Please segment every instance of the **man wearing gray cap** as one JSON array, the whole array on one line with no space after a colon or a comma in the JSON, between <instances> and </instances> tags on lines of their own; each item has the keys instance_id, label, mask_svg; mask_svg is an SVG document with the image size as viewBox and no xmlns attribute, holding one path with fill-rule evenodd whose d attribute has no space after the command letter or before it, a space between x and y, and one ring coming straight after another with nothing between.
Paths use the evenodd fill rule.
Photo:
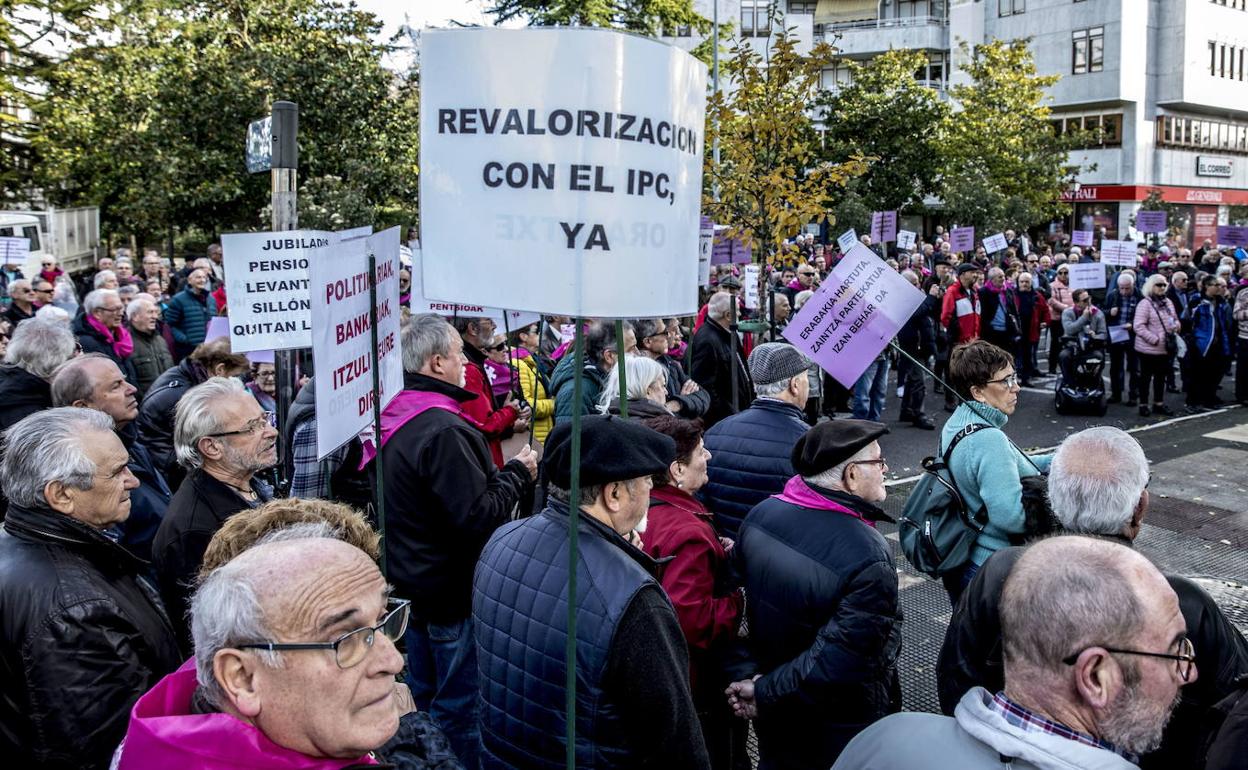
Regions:
<instances>
[{"instance_id":1,"label":"man wearing gray cap","mask_svg":"<svg viewBox=\"0 0 1248 770\"><path fill-rule=\"evenodd\" d=\"M755 718L761 768L768 770L825 770L833 764L846 744L869 724L900 709L900 688L896 665L901 643L901 614L898 604L898 577L891 547L875 526L879 520L892 521L878 506L886 497L884 482L887 467L878 440L888 429L873 421L840 420L824 422L807 432L793 448L792 463L797 475L788 480L782 493L759 503L744 520L734 552L746 592L751 651L760 675L730 685L729 701L739 716Z\"/></svg>"},{"instance_id":2,"label":"man wearing gray cap","mask_svg":"<svg viewBox=\"0 0 1248 770\"><path fill-rule=\"evenodd\" d=\"M803 413L809 394L808 359L788 343L766 343L755 347L748 360L756 398L749 408L714 425L705 435L705 447L713 455L708 465L709 480L704 489L704 501L714 516L716 525L722 535L734 539L741 522L753 507L771 495L780 492L793 473L790 457L794 444L808 429Z\"/></svg>"}]
</instances>

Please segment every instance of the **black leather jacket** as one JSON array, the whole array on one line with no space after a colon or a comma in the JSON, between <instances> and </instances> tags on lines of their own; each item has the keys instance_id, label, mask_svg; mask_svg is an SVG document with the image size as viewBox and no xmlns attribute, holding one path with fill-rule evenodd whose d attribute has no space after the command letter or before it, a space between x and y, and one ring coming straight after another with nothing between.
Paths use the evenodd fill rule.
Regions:
<instances>
[{"instance_id":1,"label":"black leather jacket","mask_svg":"<svg viewBox=\"0 0 1248 770\"><path fill-rule=\"evenodd\" d=\"M154 589L141 578L148 566L95 529L57 512L10 506L0 537L0 752L5 766L17 768L104 768L126 730L130 710L137 698L181 663L173 629Z\"/></svg>"}]
</instances>

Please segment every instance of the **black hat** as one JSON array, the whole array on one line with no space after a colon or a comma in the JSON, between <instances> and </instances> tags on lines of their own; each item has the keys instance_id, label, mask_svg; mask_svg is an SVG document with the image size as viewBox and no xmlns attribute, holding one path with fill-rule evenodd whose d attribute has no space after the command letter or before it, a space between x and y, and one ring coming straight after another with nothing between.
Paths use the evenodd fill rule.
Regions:
<instances>
[{"instance_id":1,"label":"black hat","mask_svg":"<svg viewBox=\"0 0 1248 770\"><path fill-rule=\"evenodd\" d=\"M962 262L956 269L957 276L961 276L968 272L982 272L982 268L979 265L972 262Z\"/></svg>"},{"instance_id":2,"label":"black hat","mask_svg":"<svg viewBox=\"0 0 1248 770\"><path fill-rule=\"evenodd\" d=\"M593 486L657 474L665 471L676 456L676 447L672 438L635 422L610 415L586 416L581 423L580 486ZM544 462L548 479L556 486L565 490L571 487L572 431L571 421L558 423L548 436L545 446Z\"/></svg>"},{"instance_id":3,"label":"black hat","mask_svg":"<svg viewBox=\"0 0 1248 770\"><path fill-rule=\"evenodd\" d=\"M947 258L943 256L939 256L933 261L933 266L944 265L948 266L950 264Z\"/></svg>"},{"instance_id":4,"label":"black hat","mask_svg":"<svg viewBox=\"0 0 1248 770\"><path fill-rule=\"evenodd\" d=\"M742 286L741 281L734 276L730 275L719 280L718 286L722 288L735 288L740 289Z\"/></svg>"},{"instance_id":5,"label":"black hat","mask_svg":"<svg viewBox=\"0 0 1248 770\"><path fill-rule=\"evenodd\" d=\"M824 422L809 430L798 440L791 454L791 462L797 474L804 477L815 476L847 460L859 451L889 431L885 425L873 421L852 419L837 419Z\"/></svg>"}]
</instances>

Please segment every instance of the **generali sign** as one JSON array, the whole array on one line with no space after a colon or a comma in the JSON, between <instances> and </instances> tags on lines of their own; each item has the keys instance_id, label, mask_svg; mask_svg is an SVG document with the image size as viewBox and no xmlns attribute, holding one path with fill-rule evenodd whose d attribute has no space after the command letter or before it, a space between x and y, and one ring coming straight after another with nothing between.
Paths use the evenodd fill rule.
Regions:
<instances>
[{"instance_id":1,"label":"generali sign","mask_svg":"<svg viewBox=\"0 0 1248 770\"><path fill-rule=\"evenodd\" d=\"M1198 156L1197 161L1197 175L1201 176L1222 177L1231 177L1233 172L1233 159L1228 157L1208 156Z\"/></svg>"},{"instance_id":2,"label":"generali sign","mask_svg":"<svg viewBox=\"0 0 1248 770\"><path fill-rule=\"evenodd\" d=\"M1161 192L1163 201L1175 203L1248 205L1248 190L1238 189L1197 188L1170 186L1120 185L1084 185L1078 191L1068 190L1061 193L1061 200L1071 202L1098 201L1123 201L1136 202L1145 200L1149 193L1155 189Z\"/></svg>"}]
</instances>

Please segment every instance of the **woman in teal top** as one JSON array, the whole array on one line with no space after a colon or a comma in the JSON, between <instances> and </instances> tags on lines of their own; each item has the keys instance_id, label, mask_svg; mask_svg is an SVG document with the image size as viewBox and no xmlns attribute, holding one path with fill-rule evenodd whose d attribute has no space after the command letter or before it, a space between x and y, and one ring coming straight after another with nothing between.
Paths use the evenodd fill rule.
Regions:
<instances>
[{"instance_id":1,"label":"woman in teal top","mask_svg":"<svg viewBox=\"0 0 1248 770\"><path fill-rule=\"evenodd\" d=\"M980 566L995 552L1010 545L1010 537L1025 533L1025 517L1022 501L1022 478L1047 472L1052 455L1028 458L1009 441L1003 429L1018 403L1019 380L1011 353L982 340L977 340L955 348L951 355L949 366L950 385L966 398L943 426L939 448L941 454L955 435L969 424L983 424L991 427L971 434L959 443L950 459L950 471L970 513L986 516L987 524L975 542L969 563L964 571L947 574L943 580L954 605Z\"/></svg>"}]
</instances>

